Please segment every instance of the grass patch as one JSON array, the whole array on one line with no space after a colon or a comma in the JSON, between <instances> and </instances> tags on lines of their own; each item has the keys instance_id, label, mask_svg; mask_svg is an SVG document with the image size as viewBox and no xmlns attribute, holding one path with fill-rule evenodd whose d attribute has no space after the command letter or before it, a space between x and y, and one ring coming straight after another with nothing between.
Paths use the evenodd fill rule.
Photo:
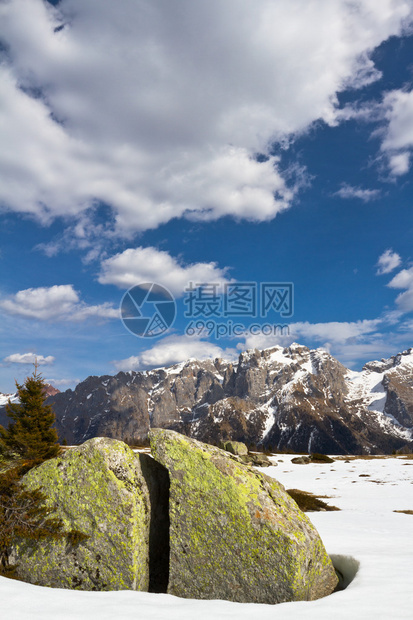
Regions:
<instances>
[{"instance_id":1,"label":"grass patch","mask_svg":"<svg viewBox=\"0 0 413 620\"><path fill-rule=\"evenodd\" d=\"M318 453L312 453L310 456L312 462L321 463L333 463L334 459L324 454Z\"/></svg>"},{"instance_id":2,"label":"grass patch","mask_svg":"<svg viewBox=\"0 0 413 620\"><path fill-rule=\"evenodd\" d=\"M337 460L354 461L357 460L381 460L395 458L401 458L394 455L336 455L335 458Z\"/></svg>"},{"instance_id":3,"label":"grass patch","mask_svg":"<svg viewBox=\"0 0 413 620\"><path fill-rule=\"evenodd\" d=\"M311 493L303 491L296 489L290 489L286 491L296 502L301 510L305 512L324 511L336 511L341 510L335 506L331 506L324 502L321 498L328 498L328 496L317 496Z\"/></svg>"}]
</instances>

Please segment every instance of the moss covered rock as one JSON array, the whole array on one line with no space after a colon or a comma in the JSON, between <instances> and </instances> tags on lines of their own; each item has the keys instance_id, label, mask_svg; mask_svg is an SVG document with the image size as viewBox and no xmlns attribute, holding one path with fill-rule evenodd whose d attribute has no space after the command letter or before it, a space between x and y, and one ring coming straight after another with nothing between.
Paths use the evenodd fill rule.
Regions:
<instances>
[{"instance_id":1,"label":"moss covered rock","mask_svg":"<svg viewBox=\"0 0 413 620\"><path fill-rule=\"evenodd\" d=\"M282 485L241 462L222 450L164 429L154 429L149 433L153 457L168 469L170 478L169 514L170 518L170 555L168 592L181 597L204 599L223 599L242 602L267 603L316 599L331 593L336 586L337 578L330 559L316 530L307 517L286 493Z\"/></svg>"},{"instance_id":2,"label":"moss covered rock","mask_svg":"<svg viewBox=\"0 0 413 620\"><path fill-rule=\"evenodd\" d=\"M220 443L220 447L226 451L232 454L240 456L244 456L248 455L248 449L245 443L235 441L228 441Z\"/></svg>"},{"instance_id":3,"label":"moss covered rock","mask_svg":"<svg viewBox=\"0 0 413 620\"><path fill-rule=\"evenodd\" d=\"M47 496L47 502L55 507L55 514L63 520L65 531L78 530L87 535L87 539L73 545L64 540L41 542L21 542L15 546L13 559L17 564L18 577L27 582L47 586L85 590L117 590L121 589L148 590L149 578L149 551L148 546L150 523L149 493L142 471L140 459L123 442L105 438L94 438L61 456L45 462L31 471L22 480L30 488L40 487Z\"/></svg>"}]
</instances>

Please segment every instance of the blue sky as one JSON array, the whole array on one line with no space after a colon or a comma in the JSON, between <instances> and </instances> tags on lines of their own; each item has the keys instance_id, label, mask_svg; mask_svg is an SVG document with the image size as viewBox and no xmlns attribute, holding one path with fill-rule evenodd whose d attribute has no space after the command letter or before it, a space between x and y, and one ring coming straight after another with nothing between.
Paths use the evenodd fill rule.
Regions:
<instances>
[{"instance_id":1,"label":"blue sky","mask_svg":"<svg viewBox=\"0 0 413 620\"><path fill-rule=\"evenodd\" d=\"M346 365L357 370L368 360L391 356L413 345L412 153L413 147L413 0L335 0L211 0L202 4L187 0L123 0L121 4L105 0L11 0L0 7L0 391L8 392L31 371L36 356L45 378L63 390L88 376L167 365L192 357L236 357L243 349L296 342L312 347L324 347ZM184 316L188 282L240 286L245 283L294 283L294 314L284 319L274 307L266 317L197 316L198 321L214 320L224 331L231 319L246 327L242 335L216 338L216 332L187 335L191 318ZM129 287L153 281L171 290L177 302L177 318L171 327L155 338L136 337L125 329L119 314L120 301ZM283 333L260 333L262 324L287 326Z\"/></svg>"}]
</instances>

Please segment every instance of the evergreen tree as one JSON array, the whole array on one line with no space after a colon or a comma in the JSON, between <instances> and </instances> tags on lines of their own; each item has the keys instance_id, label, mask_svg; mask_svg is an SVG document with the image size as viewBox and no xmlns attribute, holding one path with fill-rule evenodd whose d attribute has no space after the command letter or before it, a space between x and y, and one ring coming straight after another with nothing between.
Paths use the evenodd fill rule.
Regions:
<instances>
[{"instance_id":1,"label":"evergreen tree","mask_svg":"<svg viewBox=\"0 0 413 620\"><path fill-rule=\"evenodd\" d=\"M20 456L33 462L40 462L58 455L60 450L57 433L52 426L55 420L55 416L51 406L45 404L46 397L45 392L46 386L42 377L37 371L36 365L32 375L26 378L25 382L21 385L16 382L19 403L7 403L6 408L7 414L11 420L7 430L0 426L0 444L4 451L13 452Z\"/></svg>"},{"instance_id":2,"label":"evergreen tree","mask_svg":"<svg viewBox=\"0 0 413 620\"><path fill-rule=\"evenodd\" d=\"M63 523L61 519L54 516L54 507L47 506L47 497L40 488L34 489L27 489L22 481L23 476L33 467L59 454L60 448L56 430L52 428L55 418L52 408L45 404L46 396L46 386L36 367L31 377L27 377L23 385L16 383L20 404L9 403L6 407L8 415L11 419L7 431L0 425L0 448L5 455L13 455L13 459L5 460L0 475L0 576L16 577L16 566L10 565L10 557L13 545L18 540L56 540L64 538L70 546L75 546L89 537L78 530L63 531ZM22 457L16 461L14 455Z\"/></svg>"},{"instance_id":3,"label":"evergreen tree","mask_svg":"<svg viewBox=\"0 0 413 620\"><path fill-rule=\"evenodd\" d=\"M0 574L9 577L15 577L16 566L10 564L10 555L13 542L17 539L29 539L37 541L44 539L60 539L66 535L62 530L62 519L53 517L53 509L45 504L46 496L38 489L28 489L20 482L21 478L31 467L33 463L11 467L0 474Z\"/></svg>"}]
</instances>

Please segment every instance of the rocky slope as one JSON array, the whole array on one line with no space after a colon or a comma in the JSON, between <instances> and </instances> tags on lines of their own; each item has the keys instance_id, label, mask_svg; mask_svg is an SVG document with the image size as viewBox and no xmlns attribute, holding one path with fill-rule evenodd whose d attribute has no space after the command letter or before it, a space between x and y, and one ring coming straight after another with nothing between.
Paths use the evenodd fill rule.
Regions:
<instances>
[{"instance_id":1,"label":"rocky slope","mask_svg":"<svg viewBox=\"0 0 413 620\"><path fill-rule=\"evenodd\" d=\"M72 390L48 398L56 413L59 435L70 443L80 443L94 436L106 436L133 442L145 440L151 427L169 428L210 443L231 439L283 450L334 453L390 453L406 446L413 448L413 348L389 359L367 363L361 372L350 371L324 350L312 350L294 343L289 348L275 347L261 351L249 350L241 354L236 365L221 359L203 361L191 360L171 367L142 372L121 372L115 376L89 377Z\"/></svg>"}]
</instances>

